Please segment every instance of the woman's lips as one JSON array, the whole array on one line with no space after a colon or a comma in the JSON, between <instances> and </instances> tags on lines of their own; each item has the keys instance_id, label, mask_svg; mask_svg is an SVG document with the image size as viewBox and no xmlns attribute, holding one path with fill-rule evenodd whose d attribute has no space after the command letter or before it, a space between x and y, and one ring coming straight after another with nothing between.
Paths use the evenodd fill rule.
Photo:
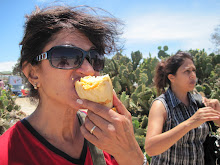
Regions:
<instances>
[{"instance_id":1,"label":"woman's lips","mask_svg":"<svg viewBox=\"0 0 220 165\"><path fill-rule=\"evenodd\" d=\"M196 84L196 80L192 80L194 81L190 81L191 86L192 85L195 85Z\"/></svg>"},{"instance_id":2,"label":"woman's lips","mask_svg":"<svg viewBox=\"0 0 220 165\"><path fill-rule=\"evenodd\" d=\"M74 93L78 96L78 95L76 91L75 86L76 81L78 81L82 78L80 77L76 78L73 78L71 79L73 84L73 89Z\"/></svg>"},{"instance_id":3,"label":"woman's lips","mask_svg":"<svg viewBox=\"0 0 220 165\"><path fill-rule=\"evenodd\" d=\"M71 78L72 82L74 85L75 86L76 81L78 81L82 78L80 77L76 77L78 78Z\"/></svg>"}]
</instances>

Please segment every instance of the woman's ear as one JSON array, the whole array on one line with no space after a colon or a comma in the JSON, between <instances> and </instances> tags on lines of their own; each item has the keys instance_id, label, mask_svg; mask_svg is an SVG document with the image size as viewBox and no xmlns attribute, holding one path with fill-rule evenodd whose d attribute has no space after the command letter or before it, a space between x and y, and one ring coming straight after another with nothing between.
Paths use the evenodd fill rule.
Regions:
<instances>
[{"instance_id":1,"label":"woman's ear","mask_svg":"<svg viewBox=\"0 0 220 165\"><path fill-rule=\"evenodd\" d=\"M33 85L37 83L38 79L37 69L36 66L31 65L30 63L24 62L22 66L22 71L27 78L29 82Z\"/></svg>"},{"instance_id":2,"label":"woman's ear","mask_svg":"<svg viewBox=\"0 0 220 165\"><path fill-rule=\"evenodd\" d=\"M169 73L168 78L170 81L170 82L174 82L175 78L176 77L172 74L170 74Z\"/></svg>"}]
</instances>

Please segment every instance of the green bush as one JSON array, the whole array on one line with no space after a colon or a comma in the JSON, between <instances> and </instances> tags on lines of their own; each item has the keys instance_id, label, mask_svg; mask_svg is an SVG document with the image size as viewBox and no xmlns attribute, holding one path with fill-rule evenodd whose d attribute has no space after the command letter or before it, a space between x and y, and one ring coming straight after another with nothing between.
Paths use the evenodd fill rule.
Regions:
<instances>
[{"instance_id":1,"label":"green bush","mask_svg":"<svg viewBox=\"0 0 220 165\"><path fill-rule=\"evenodd\" d=\"M148 116L150 108L152 101L156 98L157 94L153 82L154 72L157 64L161 59L165 59L171 56L167 53L168 47L166 46L158 46L158 58L152 58L150 53L148 58L143 58L141 51L131 52L131 59L121 53L123 52L119 52L110 59L106 59L106 65L104 69L103 74L109 74L112 80L113 86L118 96L124 104L132 116L132 122L136 139L142 150L144 153L144 144L148 121ZM213 53L209 55L203 50L189 50L194 60L195 65L197 70L197 74L198 82L195 89L206 97L220 100L220 55L216 55ZM151 158L147 156L149 163Z\"/></svg>"},{"instance_id":2,"label":"green bush","mask_svg":"<svg viewBox=\"0 0 220 165\"><path fill-rule=\"evenodd\" d=\"M20 106L19 106L15 104L15 99L17 98L12 97L12 94L10 90L0 89L0 135L1 135L9 128L18 121L26 116L26 114L20 111Z\"/></svg>"}]
</instances>

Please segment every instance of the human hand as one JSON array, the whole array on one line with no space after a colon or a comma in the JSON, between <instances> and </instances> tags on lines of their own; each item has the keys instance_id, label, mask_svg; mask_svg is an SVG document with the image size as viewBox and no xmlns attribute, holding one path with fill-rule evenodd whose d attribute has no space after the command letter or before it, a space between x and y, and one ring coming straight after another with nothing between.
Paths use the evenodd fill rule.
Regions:
<instances>
[{"instance_id":1,"label":"human hand","mask_svg":"<svg viewBox=\"0 0 220 165\"><path fill-rule=\"evenodd\" d=\"M219 119L220 117L220 112L215 110L211 107L205 107L198 109L196 113L191 117L190 117L187 121L192 128L192 129L197 127L201 125L203 123L207 121L211 121L212 120L214 121Z\"/></svg>"},{"instance_id":2,"label":"human hand","mask_svg":"<svg viewBox=\"0 0 220 165\"><path fill-rule=\"evenodd\" d=\"M203 103L204 103L206 107L211 107L215 110L219 111L220 113L220 104L219 100L215 99L208 99L204 97L203 98Z\"/></svg>"},{"instance_id":3,"label":"human hand","mask_svg":"<svg viewBox=\"0 0 220 165\"><path fill-rule=\"evenodd\" d=\"M131 114L129 113L125 107L117 97L114 91L113 98L113 103L117 110L116 112L100 104L95 103L87 100L82 100L82 108L89 109L85 122L81 127L81 131L85 138L99 148L107 152L113 156L120 165L124 164L128 164L133 165L131 164L139 165L137 164L143 165L143 155L141 150L136 140L134 135L132 122L131 118ZM95 126L96 126L92 133L89 131Z\"/></svg>"}]
</instances>

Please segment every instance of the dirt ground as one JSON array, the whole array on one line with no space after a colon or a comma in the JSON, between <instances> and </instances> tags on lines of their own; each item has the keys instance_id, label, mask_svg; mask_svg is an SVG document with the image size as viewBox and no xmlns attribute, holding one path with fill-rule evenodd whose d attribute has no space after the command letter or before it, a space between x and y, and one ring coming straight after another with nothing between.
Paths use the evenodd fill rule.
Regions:
<instances>
[{"instance_id":1,"label":"dirt ground","mask_svg":"<svg viewBox=\"0 0 220 165\"><path fill-rule=\"evenodd\" d=\"M16 98L15 102L17 102L15 103L21 106L21 111L22 111L28 115L29 115L35 110L36 106L36 104L31 103L28 97L23 97L25 98Z\"/></svg>"}]
</instances>

